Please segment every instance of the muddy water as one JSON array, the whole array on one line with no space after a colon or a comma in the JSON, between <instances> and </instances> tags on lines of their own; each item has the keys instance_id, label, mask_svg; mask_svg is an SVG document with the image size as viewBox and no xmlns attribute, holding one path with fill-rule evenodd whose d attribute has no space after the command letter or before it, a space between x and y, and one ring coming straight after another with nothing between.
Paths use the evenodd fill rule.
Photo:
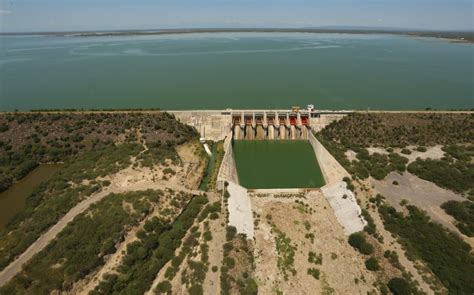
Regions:
<instances>
[{"instance_id":1,"label":"muddy water","mask_svg":"<svg viewBox=\"0 0 474 295\"><path fill-rule=\"evenodd\" d=\"M58 164L48 164L39 166L18 182L16 183L6 191L0 193L0 228L5 226L13 217L25 207L26 197L33 192L36 187L42 182L48 180L54 173L60 169L62 165Z\"/></svg>"}]
</instances>

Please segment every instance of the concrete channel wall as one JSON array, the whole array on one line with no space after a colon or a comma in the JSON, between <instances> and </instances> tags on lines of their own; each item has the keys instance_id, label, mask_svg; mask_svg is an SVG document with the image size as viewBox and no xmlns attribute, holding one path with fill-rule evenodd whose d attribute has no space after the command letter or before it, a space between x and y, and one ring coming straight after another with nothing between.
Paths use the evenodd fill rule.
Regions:
<instances>
[{"instance_id":1,"label":"concrete channel wall","mask_svg":"<svg viewBox=\"0 0 474 295\"><path fill-rule=\"evenodd\" d=\"M342 166L327 150L316 138L311 132L308 137L311 144L315 153L318 163L320 167L326 184L328 184L340 181L345 177L350 177L349 173L345 170Z\"/></svg>"},{"instance_id":2,"label":"concrete channel wall","mask_svg":"<svg viewBox=\"0 0 474 295\"><path fill-rule=\"evenodd\" d=\"M345 177L350 177L350 175L342 166L327 150L316 138L312 133L309 136L309 140L313 148L324 178L326 183L327 184L320 189L333 210L338 221L342 226L346 235L349 235L355 232L361 231L367 223L361 215L361 209L352 191L346 188L346 183L341 180Z\"/></svg>"},{"instance_id":3,"label":"concrete channel wall","mask_svg":"<svg viewBox=\"0 0 474 295\"><path fill-rule=\"evenodd\" d=\"M201 137L207 140L218 141L224 139L231 129L232 125L231 114L224 111L205 110L200 111L167 111L170 113L174 114L177 119L181 122L185 124L189 125L193 127L200 133Z\"/></svg>"},{"instance_id":4,"label":"concrete channel wall","mask_svg":"<svg viewBox=\"0 0 474 295\"><path fill-rule=\"evenodd\" d=\"M229 133L224 142L224 149L225 153L218 173L217 180L217 188L221 190L224 189L224 185L225 181L232 182L239 185L239 180L234 157L233 153L232 142L232 135L233 134Z\"/></svg>"}]
</instances>

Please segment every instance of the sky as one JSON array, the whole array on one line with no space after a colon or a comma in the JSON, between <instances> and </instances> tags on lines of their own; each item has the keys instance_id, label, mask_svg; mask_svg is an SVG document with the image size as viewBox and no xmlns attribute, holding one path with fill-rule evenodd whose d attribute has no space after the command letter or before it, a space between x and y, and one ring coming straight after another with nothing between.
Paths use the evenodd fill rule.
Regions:
<instances>
[{"instance_id":1,"label":"sky","mask_svg":"<svg viewBox=\"0 0 474 295\"><path fill-rule=\"evenodd\" d=\"M439 30L473 30L474 0L94 0L0 0L0 32L63 31L141 29L227 27L284 27L288 28L334 26L360 26L405 28Z\"/></svg>"}]
</instances>

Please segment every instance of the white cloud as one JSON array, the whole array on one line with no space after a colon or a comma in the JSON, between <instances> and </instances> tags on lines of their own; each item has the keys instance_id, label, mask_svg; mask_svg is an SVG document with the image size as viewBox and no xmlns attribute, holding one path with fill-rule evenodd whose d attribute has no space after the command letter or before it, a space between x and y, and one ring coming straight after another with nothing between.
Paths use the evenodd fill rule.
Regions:
<instances>
[{"instance_id":1,"label":"white cloud","mask_svg":"<svg viewBox=\"0 0 474 295\"><path fill-rule=\"evenodd\" d=\"M0 14L10 14L13 12L9 10L4 10L0 9Z\"/></svg>"}]
</instances>

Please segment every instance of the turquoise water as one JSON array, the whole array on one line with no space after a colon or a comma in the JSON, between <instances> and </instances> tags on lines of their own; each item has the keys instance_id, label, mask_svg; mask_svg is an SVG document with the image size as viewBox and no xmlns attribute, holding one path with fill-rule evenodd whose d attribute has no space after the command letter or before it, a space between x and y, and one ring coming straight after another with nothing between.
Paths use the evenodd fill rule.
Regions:
<instances>
[{"instance_id":1,"label":"turquoise water","mask_svg":"<svg viewBox=\"0 0 474 295\"><path fill-rule=\"evenodd\" d=\"M317 108L329 109L366 108L379 109L474 108L473 69L474 45L447 41L442 39L406 37L402 36L288 33L211 33L201 34L153 36L79 37L31 36L0 36L0 110L52 108L146 108L155 107L169 109L264 108L287 108L293 105L315 104Z\"/></svg>"}]
</instances>

